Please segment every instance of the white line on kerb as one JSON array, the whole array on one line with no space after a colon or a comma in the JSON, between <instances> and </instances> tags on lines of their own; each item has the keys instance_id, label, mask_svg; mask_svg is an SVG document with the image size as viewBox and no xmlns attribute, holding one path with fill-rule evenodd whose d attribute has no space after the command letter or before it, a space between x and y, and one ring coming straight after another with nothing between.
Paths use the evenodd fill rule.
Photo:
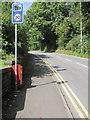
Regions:
<instances>
[{"instance_id":1,"label":"white line on kerb","mask_svg":"<svg viewBox=\"0 0 90 120\"><path fill-rule=\"evenodd\" d=\"M84 67L88 68L88 66L82 64L77 62L76 64L80 65Z\"/></svg>"}]
</instances>

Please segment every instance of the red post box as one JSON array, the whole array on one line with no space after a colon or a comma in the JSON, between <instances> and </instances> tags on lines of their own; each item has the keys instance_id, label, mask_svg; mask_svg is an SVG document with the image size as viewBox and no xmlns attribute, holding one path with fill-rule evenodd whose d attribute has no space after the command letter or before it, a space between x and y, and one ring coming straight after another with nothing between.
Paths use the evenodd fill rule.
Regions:
<instances>
[{"instance_id":1,"label":"red post box","mask_svg":"<svg viewBox=\"0 0 90 120\"><path fill-rule=\"evenodd\" d=\"M17 86L21 86L22 84L22 66L19 64L17 64ZM15 65L12 65L11 74L11 84L12 88L15 88Z\"/></svg>"},{"instance_id":2,"label":"red post box","mask_svg":"<svg viewBox=\"0 0 90 120\"><path fill-rule=\"evenodd\" d=\"M22 67L19 63L17 66L17 85L20 85L18 86L22 85Z\"/></svg>"}]
</instances>

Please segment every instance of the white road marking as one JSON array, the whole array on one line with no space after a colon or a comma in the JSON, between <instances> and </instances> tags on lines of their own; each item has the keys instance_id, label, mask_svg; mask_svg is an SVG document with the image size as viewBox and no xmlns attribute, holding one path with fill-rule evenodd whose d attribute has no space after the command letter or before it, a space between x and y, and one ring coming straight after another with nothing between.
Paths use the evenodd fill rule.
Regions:
<instances>
[{"instance_id":1,"label":"white road marking","mask_svg":"<svg viewBox=\"0 0 90 120\"><path fill-rule=\"evenodd\" d=\"M77 105L75 101L73 99L68 91L64 85L65 84L69 90L74 97L75 99L79 104L82 109L88 118L88 112L81 102L75 94L68 85L69 84L65 83L63 84L61 84L61 85L69 98L71 101L74 107L78 113L80 117L81 118L85 118L80 109ZM46 61L42 59L51 69L54 73L57 78L60 82L63 81L65 81L55 69ZM59 79L59 77L60 77L60 78Z\"/></svg>"},{"instance_id":2,"label":"white road marking","mask_svg":"<svg viewBox=\"0 0 90 120\"><path fill-rule=\"evenodd\" d=\"M85 65L77 62L76 64L80 65L87 68L89 67Z\"/></svg>"},{"instance_id":3,"label":"white road marking","mask_svg":"<svg viewBox=\"0 0 90 120\"><path fill-rule=\"evenodd\" d=\"M61 85L69 98L72 103L74 107L78 113L80 117L81 118L85 118L83 114L78 106L71 96L69 92L70 90L71 93L75 99L79 104L82 109L88 118L88 115L90 117L88 113L88 112L79 99L71 89L67 83L66 83L62 84ZM48 65L54 73L57 78L60 82L62 81L66 82L65 81L55 69L50 65ZM67 88L65 87L64 84L67 86L67 87ZM69 91L66 89L68 88L69 90ZM47 63L46 60L45 63Z\"/></svg>"},{"instance_id":4,"label":"white road marking","mask_svg":"<svg viewBox=\"0 0 90 120\"><path fill-rule=\"evenodd\" d=\"M90 116L87 110L83 105L79 99L71 89L67 83L63 83L65 84L61 84L61 85L69 98L71 101L74 107L78 113L80 117L81 118L85 118L85 117L78 106L75 101L73 100L75 99L80 106L83 111L87 117L88 118L90 119ZM47 61L43 60L44 59L40 57L37 55L40 59L42 59L42 61L46 63L54 73L56 77L58 80L58 81L62 82L62 81L66 82L65 81L55 69L55 68L52 67L52 65L50 65ZM84 65L82 66L86 67L88 66L78 63L76 64ZM71 95L70 96L70 92L72 94L74 98L74 99L73 99ZM65 88L65 86L66 86L66 87ZM69 91L68 92L68 90L69 90Z\"/></svg>"}]
</instances>

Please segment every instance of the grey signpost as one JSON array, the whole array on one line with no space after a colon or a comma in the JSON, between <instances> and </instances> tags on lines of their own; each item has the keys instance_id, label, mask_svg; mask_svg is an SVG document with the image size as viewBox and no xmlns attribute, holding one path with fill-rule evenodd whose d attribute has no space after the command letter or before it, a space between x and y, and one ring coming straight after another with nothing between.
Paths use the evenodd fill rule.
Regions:
<instances>
[{"instance_id":1,"label":"grey signpost","mask_svg":"<svg viewBox=\"0 0 90 120\"><path fill-rule=\"evenodd\" d=\"M12 5L12 23L16 24L15 25L15 88L17 91L17 23L23 23L23 4L21 3L15 3L13 4Z\"/></svg>"}]
</instances>

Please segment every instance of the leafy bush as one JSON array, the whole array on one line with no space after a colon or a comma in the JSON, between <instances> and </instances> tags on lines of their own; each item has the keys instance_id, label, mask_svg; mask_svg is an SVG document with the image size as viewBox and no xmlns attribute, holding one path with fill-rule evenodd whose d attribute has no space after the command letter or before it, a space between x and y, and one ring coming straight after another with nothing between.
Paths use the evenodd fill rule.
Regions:
<instances>
[{"instance_id":1,"label":"leafy bush","mask_svg":"<svg viewBox=\"0 0 90 120\"><path fill-rule=\"evenodd\" d=\"M77 35L75 35L68 43L66 47L67 50L77 51L78 47L78 46L80 43L80 35L75 36Z\"/></svg>"},{"instance_id":2,"label":"leafy bush","mask_svg":"<svg viewBox=\"0 0 90 120\"><path fill-rule=\"evenodd\" d=\"M83 53L88 53L90 49L90 43L89 45L90 38L88 36L84 35L82 41L82 43L78 46L81 47Z\"/></svg>"},{"instance_id":3,"label":"leafy bush","mask_svg":"<svg viewBox=\"0 0 90 120\"><path fill-rule=\"evenodd\" d=\"M82 35L82 41L80 41L80 35L76 35L78 36L73 36L75 37L71 39L73 40L70 40L66 47L67 50L70 50L75 51L79 53L81 52L84 53L88 53L88 52L90 48L89 44L89 40L88 36L84 35L83 37Z\"/></svg>"}]
</instances>

